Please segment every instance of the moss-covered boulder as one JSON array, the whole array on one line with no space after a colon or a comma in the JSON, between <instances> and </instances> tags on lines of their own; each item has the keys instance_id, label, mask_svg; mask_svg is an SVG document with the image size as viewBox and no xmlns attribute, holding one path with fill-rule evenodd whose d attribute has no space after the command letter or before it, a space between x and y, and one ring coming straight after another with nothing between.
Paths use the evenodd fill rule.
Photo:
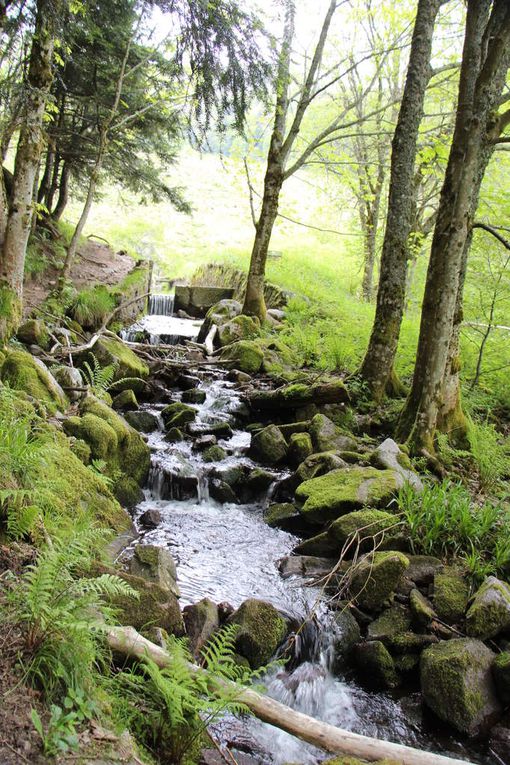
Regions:
<instances>
[{"instance_id":1,"label":"moss-covered boulder","mask_svg":"<svg viewBox=\"0 0 510 765\"><path fill-rule=\"evenodd\" d=\"M229 619L229 623L239 625L239 630L236 639L236 647L238 652L247 659L253 669L266 665L272 658L287 632L287 623L272 604L261 600L253 599L248 599L239 607Z\"/></svg>"},{"instance_id":2,"label":"moss-covered boulder","mask_svg":"<svg viewBox=\"0 0 510 765\"><path fill-rule=\"evenodd\" d=\"M387 438L374 450L371 460L374 466L385 469L392 469L401 474L405 482L412 486L415 491L419 492L423 491L423 484L421 480L414 470L411 462L408 456L404 453L393 439Z\"/></svg>"},{"instance_id":3,"label":"moss-covered boulder","mask_svg":"<svg viewBox=\"0 0 510 765\"><path fill-rule=\"evenodd\" d=\"M437 616L430 602L419 590L415 588L410 593L409 598L410 606L414 621L421 627L428 626ZM406 571L406 576L409 574Z\"/></svg>"},{"instance_id":4,"label":"moss-covered boulder","mask_svg":"<svg viewBox=\"0 0 510 765\"><path fill-rule=\"evenodd\" d=\"M338 558L339 549L338 544L329 536L327 532L323 532L303 540L293 548L293 553L297 555L326 557L333 558Z\"/></svg>"},{"instance_id":5,"label":"moss-covered boulder","mask_svg":"<svg viewBox=\"0 0 510 765\"><path fill-rule=\"evenodd\" d=\"M203 454L203 458L204 462L209 463L219 462L225 459L227 455L224 449L216 444L211 446L204 450Z\"/></svg>"},{"instance_id":6,"label":"moss-covered boulder","mask_svg":"<svg viewBox=\"0 0 510 765\"><path fill-rule=\"evenodd\" d=\"M304 431L303 433L291 433L289 441L289 460L293 465L298 466L308 457L313 453L313 447L310 435Z\"/></svg>"},{"instance_id":7,"label":"moss-covered boulder","mask_svg":"<svg viewBox=\"0 0 510 765\"><path fill-rule=\"evenodd\" d=\"M495 637L502 633L508 634L510 630L510 586L493 576L489 576L483 583L476 593L466 616L466 632L468 636L475 637L485 640Z\"/></svg>"},{"instance_id":8,"label":"moss-covered boulder","mask_svg":"<svg viewBox=\"0 0 510 765\"><path fill-rule=\"evenodd\" d=\"M238 315L218 327L218 341L220 346L224 347L238 341L251 340L259 336L261 331L260 322L257 317L251 317L244 315Z\"/></svg>"},{"instance_id":9,"label":"moss-covered boulder","mask_svg":"<svg viewBox=\"0 0 510 765\"><path fill-rule=\"evenodd\" d=\"M469 587L461 572L452 567L445 567L442 571L435 574L433 588L433 603L435 610L440 618L451 624L459 622L464 616L467 606L469 598Z\"/></svg>"},{"instance_id":10,"label":"moss-covered boulder","mask_svg":"<svg viewBox=\"0 0 510 765\"><path fill-rule=\"evenodd\" d=\"M354 450L356 447L356 442L352 435L336 426L326 415L318 413L312 418L310 428L310 433L315 452L335 451L342 450Z\"/></svg>"},{"instance_id":11,"label":"moss-covered boulder","mask_svg":"<svg viewBox=\"0 0 510 765\"><path fill-rule=\"evenodd\" d=\"M379 640L386 644L396 636L407 632L411 625L411 615L409 610L401 604L395 604L382 612L374 621L369 624L366 637L370 640Z\"/></svg>"},{"instance_id":12,"label":"moss-covered boulder","mask_svg":"<svg viewBox=\"0 0 510 765\"><path fill-rule=\"evenodd\" d=\"M200 652L204 647L215 631L220 627L218 606L208 598L205 598L194 604L186 606L183 610L183 616L186 629L186 634L189 641L191 651L195 657L199 656Z\"/></svg>"},{"instance_id":13,"label":"moss-covered boulder","mask_svg":"<svg viewBox=\"0 0 510 765\"><path fill-rule=\"evenodd\" d=\"M320 477L309 480L299 485L296 491L296 497L301 506L301 511L306 519L313 523L324 523L329 520L333 520L350 511L369 506L377 508L388 504L391 499L402 485L402 479L400 475L391 470L380 471L370 467L351 467L343 469L334 470Z\"/></svg>"},{"instance_id":14,"label":"moss-covered boulder","mask_svg":"<svg viewBox=\"0 0 510 765\"><path fill-rule=\"evenodd\" d=\"M150 412L142 410L133 410L125 412L123 416L129 424L139 432L149 433L159 429L158 417L154 414Z\"/></svg>"},{"instance_id":15,"label":"moss-covered boulder","mask_svg":"<svg viewBox=\"0 0 510 765\"><path fill-rule=\"evenodd\" d=\"M437 716L463 733L473 736L484 730L499 713L501 708L496 696L492 673L492 667L495 656L481 641L465 638L441 642L426 649L422 655L420 665L421 688L425 703L434 711Z\"/></svg>"},{"instance_id":16,"label":"moss-covered boulder","mask_svg":"<svg viewBox=\"0 0 510 765\"><path fill-rule=\"evenodd\" d=\"M359 550L364 551L374 548L375 538L380 542L383 532L386 538L391 538L399 524L399 519L394 515L384 511L369 509L358 511L354 511L343 516L334 521L328 529L328 536L337 543L339 551L348 540L352 542L351 549L352 554Z\"/></svg>"},{"instance_id":17,"label":"moss-covered boulder","mask_svg":"<svg viewBox=\"0 0 510 765\"><path fill-rule=\"evenodd\" d=\"M197 388L190 388L192 389L185 390L182 394L182 403L201 405L206 401L206 393L204 390Z\"/></svg>"},{"instance_id":18,"label":"moss-covered boulder","mask_svg":"<svg viewBox=\"0 0 510 765\"><path fill-rule=\"evenodd\" d=\"M233 366L243 372L250 374L255 374L260 371L264 357L263 351L255 341L243 340L231 344L225 347L222 351L220 359L226 361L231 361Z\"/></svg>"},{"instance_id":19,"label":"moss-covered boulder","mask_svg":"<svg viewBox=\"0 0 510 765\"><path fill-rule=\"evenodd\" d=\"M354 658L358 673L367 685L375 689L386 689L395 687L398 683L398 678L393 659L388 650L381 641L369 641L360 643L354 648Z\"/></svg>"},{"instance_id":20,"label":"moss-covered boulder","mask_svg":"<svg viewBox=\"0 0 510 765\"><path fill-rule=\"evenodd\" d=\"M175 402L165 407L161 412L166 431L172 428L178 428L195 421L197 412L194 408L181 402Z\"/></svg>"},{"instance_id":21,"label":"moss-covered boulder","mask_svg":"<svg viewBox=\"0 0 510 765\"><path fill-rule=\"evenodd\" d=\"M339 671L348 663L352 656L355 646L360 642L361 638L360 627L355 619L346 606L334 614L333 621L334 638L333 645L334 658L333 661L333 667L334 671Z\"/></svg>"},{"instance_id":22,"label":"moss-covered boulder","mask_svg":"<svg viewBox=\"0 0 510 765\"><path fill-rule=\"evenodd\" d=\"M3 383L16 390L23 391L34 400L42 405L50 412L55 412L56 410L65 411L68 405L68 401L61 387L41 360L22 350L8 351L0 371L0 378Z\"/></svg>"},{"instance_id":23,"label":"moss-covered boulder","mask_svg":"<svg viewBox=\"0 0 510 765\"><path fill-rule=\"evenodd\" d=\"M504 651L495 657L492 668L498 696L501 701L505 706L510 704L510 651Z\"/></svg>"},{"instance_id":24,"label":"moss-covered boulder","mask_svg":"<svg viewBox=\"0 0 510 765\"><path fill-rule=\"evenodd\" d=\"M419 586L426 586L432 584L435 574L440 572L444 569L444 565L442 561L436 557L423 555L409 555L409 567L406 573L407 578Z\"/></svg>"},{"instance_id":25,"label":"moss-covered boulder","mask_svg":"<svg viewBox=\"0 0 510 765\"><path fill-rule=\"evenodd\" d=\"M338 455L333 452L325 452L309 455L298 467L295 474L295 481L296 485L320 476L335 470L348 467L347 463L342 460Z\"/></svg>"},{"instance_id":26,"label":"moss-covered boulder","mask_svg":"<svg viewBox=\"0 0 510 765\"><path fill-rule=\"evenodd\" d=\"M212 326L215 325L219 327L226 323L235 317L241 314L242 308L241 303L236 300L230 299L224 299L214 304L207 312L199 332L198 338L198 342L203 343Z\"/></svg>"},{"instance_id":27,"label":"moss-covered boulder","mask_svg":"<svg viewBox=\"0 0 510 765\"><path fill-rule=\"evenodd\" d=\"M19 341L27 345L37 345L45 350L48 347L50 338L46 325L41 319L29 319L18 327L16 335Z\"/></svg>"},{"instance_id":28,"label":"moss-covered boulder","mask_svg":"<svg viewBox=\"0 0 510 765\"><path fill-rule=\"evenodd\" d=\"M288 451L288 445L283 435L277 426L273 425L269 425L258 432L252 437L250 448L250 456L259 461L271 465L275 465L281 462L286 458Z\"/></svg>"},{"instance_id":29,"label":"moss-covered boulder","mask_svg":"<svg viewBox=\"0 0 510 765\"><path fill-rule=\"evenodd\" d=\"M182 636L184 632L184 625L177 598L171 591L154 582L148 581L142 577L115 570L110 572L117 574L133 588L139 597L117 596L111 599L111 603L117 611L119 622L124 625L131 626L143 634L152 635L151 631L154 627L158 627L171 634Z\"/></svg>"},{"instance_id":30,"label":"moss-covered boulder","mask_svg":"<svg viewBox=\"0 0 510 765\"><path fill-rule=\"evenodd\" d=\"M295 531L297 526L302 521L301 516L293 503L276 503L270 504L264 514L264 521L270 526L274 528L280 528L287 531Z\"/></svg>"},{"instance_id":31,"label":"moss-covered boulder","mask_svg":"<svg viewBox=\"0 0 510 765\"><path fill-rule=\"evenodd\" d=\"M148 544L137 544L134 549L134 554L130 562L129 567L132 574L153 582L168 590L178 597L180 593L177 584L177 573L175 561L169 551L156 545Z\"/></svg>"},{"instance_id":32,"label":"moss-covered boulder","mask_svg":"<svg viewBox=\"0 0 510 765\"><path fill-rule=\"evenodd\" d=\"M94 346L92 353L101 366L114 365L115 369L114 379L115 385L113 391L117 392L129 388L138 393L144 391L146 387L144 382L149 376L149 367L120 339L102 337ZM86 360L93 364L90 353L86 352L80 359L81 363Z\"/></svg>"},{"instance_id":33,"label":"moss-covered boulder","mask_svg":"<svg viewBox=\"0 0 510 765\"><path fill-rule=\"evenodd\" d=\"M113 398L112 406L116 411L128 409L129 410L138 410L138 403L134 391L130 389L127 389L122 391Z\"/></svg>"},{"instance_id":34,"label":"moss-covered boulder","mask_svg":"<svg viewBox=\"0 0 510 765\"><path fill-rule=\"evenodd\" d=\"M357 564L352 574L350 586L350 593L357 601L360 607L371 611L382 609L386 600L395 590L409 564L407 557L399 551L385 551L366 554Z\"/></svg>"},{"instance_id":35,"label":"moss-covered boulder","mask_svg":"<svg viewBox=\"0 0 510 765\"><path fill-rule=\"evenodd\" d=\"M317 383L292 383L272 391L256 391L249 396L249 404L253 410L271 413L286 410L300 409L312 404L316 405L344 403L349 401L349 395L343 382L339 380L329 380Z\"/></svg>"}]
</instances>

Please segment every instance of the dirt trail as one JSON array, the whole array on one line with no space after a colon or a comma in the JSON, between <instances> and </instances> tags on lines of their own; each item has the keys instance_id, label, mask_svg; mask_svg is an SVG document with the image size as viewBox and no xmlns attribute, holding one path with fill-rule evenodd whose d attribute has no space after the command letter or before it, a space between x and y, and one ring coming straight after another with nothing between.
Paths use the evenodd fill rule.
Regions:
<instances>
[{"instance_id":1,"label":"dirt trail","mask_svg":"<svg viewBox=\"0 0 510 765\"><path fill-rule=\"evenodd\" d=\"M89 240L80 247L71 272L71 278L74 285L77 289L96 284L114 285L120 282L134 266L135 262L130 256L122 252L115 253L108 245ZM40 305L56 284L58 273L55 268L49 268L44 274L40 274L26 281L24 287L24 315L28 316L34 309Z\"/></svg>"}]
</instances>

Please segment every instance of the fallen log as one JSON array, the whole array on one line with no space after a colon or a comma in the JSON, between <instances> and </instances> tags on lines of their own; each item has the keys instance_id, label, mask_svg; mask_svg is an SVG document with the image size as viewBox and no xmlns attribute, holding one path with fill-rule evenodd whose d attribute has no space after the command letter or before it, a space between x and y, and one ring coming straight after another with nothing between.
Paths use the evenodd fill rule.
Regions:
<instances>
[{"instance_id":1,"label":"fallen log","mask_svg":"<svg viewBox=\"0 0 510 765\"><path fill-rule=\"evenodd\" d=\"M363 736L328 724L296 711L273 699L248 688L240 687L230 681L214 679L214 692L218 694L227 693L231 696L235 691L235 698L246 706L258 719L275 726L327 752L360 758L369 762L385 759L390 759L403 765L471 765L467 761L454 759L441 755L386 741ZM108 645L114 650L126 656L137 658L142 660L148 658L161 668L167 667L172 659L167 651L143 637L133 627L111 627L107 634ZM197 673L205 671L195 665L190 665L192 671Z\"/></svg>"}]
</instances>

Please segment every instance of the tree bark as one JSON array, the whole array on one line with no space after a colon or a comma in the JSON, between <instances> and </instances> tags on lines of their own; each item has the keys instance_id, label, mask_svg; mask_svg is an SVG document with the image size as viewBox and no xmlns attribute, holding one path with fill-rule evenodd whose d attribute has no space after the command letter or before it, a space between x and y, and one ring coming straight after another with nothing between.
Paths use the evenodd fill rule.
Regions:
<instances>
[{"instance_id":1,"label":"tree bark","mask_svg":"<svg viewBox=\"0 0 510 765\"><path fill-rule=\"evenodd\" d=\"M59 192L57 201L55 208L51 214L51 217L56 221L60 220L68 203L69 195L70 167L68 161L63 161L58 187ZM49 203L53 203L52 190L50 188Z\"/></svg>"},{"instance_id":2,"label":"tree bark","mask_svg":"<svg viewBox=\"0 0 510 765\"><path fill-rule=\"evenodd\" d=\"M26 101L15 162L13 194L9 211L5 215L5 207L1 218L4 228L0 233L0 343L4 343L17 328L21 319L22 305L24 262L33 213L34 185L43 146L42 123L52 79L52 62L58 12L55 0L38 0L35 27L32 41L28 71Z\"/></svg>"},{"instance_id":3,"label":"tree bark","mask_svg":"<svg viewBox=\"0 0 510 765\"><path fill-rule=\"evenodd\" d=\"M472 217L476 208L481 181L486 167L485 152L490 141L494 118L493 111L497 103L508 66L510 39L510 9L506 0L495 0L491 10L490 3L468 0L465 38L460 77L456 122L432 245L423 303L418 348L412 388L399 423L399 437L408 439L414 451L433 453L435 433L444 401L448 405L441 415L445 421L447 410L453 412L460 402L456 402L455 391L459 392L458 379L452 388L450 378L458 376L458 335L455 325L460 326L464 275L469 247ZM449 359L451 368L447 370Z\"/></svg>"},{"instance_id":4,"label":"tree bark","mask_svg":"<svg viewBox=\"0 0 510 765\"><path fill-rule=\"evenodd\" d=\"M325 751L363 759L369 762L384 759L411 765L471 765L466 762L406 746L353 733L315 719L253 690L219 678L211 678L210 692L221 697L233 697L247 707L259 719L277 727ZM142 660L149 659L162 669L169 666L171 658L167 651L143 637L133 627L112 627L107 634L107 641L111 649L125 656ZM199 667L190 663L190 670L194 673L205 672Z\"/></svg>"},{"instance_id":5,"label":"tree bark","mask_svg":"<svg viewBox=\"0 0 510 765\"><path fill-rule=\"evenodd\" d=\"M413 211L414 170L419 129L423 117L425 92L432 73L430 63L435 22L442 0L419 0L412 41L407 75L399 114L392 144L392 149L387 219L382 251L376 313L368 348L361 366L360 375L368 385L374 400L381 401L392 374L405 304L405 295L409 236L411 232Z\"/></svg>"}]
</instances>

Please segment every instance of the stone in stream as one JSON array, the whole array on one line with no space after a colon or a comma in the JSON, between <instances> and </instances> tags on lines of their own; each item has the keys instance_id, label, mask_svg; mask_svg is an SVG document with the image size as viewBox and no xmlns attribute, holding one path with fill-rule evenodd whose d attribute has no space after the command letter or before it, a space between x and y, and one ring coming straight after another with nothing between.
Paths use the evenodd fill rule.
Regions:
<instances>
[{"instance_id":1,"label":"stone in stream","mask_svg":"<svg viewBox=\"0 0 510 765\"><path fill-rule=\"evenodd\" d=\"M330 419L323 414L317 414L311 419L310 434L315 452L320 452L344 450L352 450L356 448L356 442L352 435L336 426Z\"/></svg>"},{"instance_id":2,"label":"stone in stream","mask_svg":"<svg viewBox=\"0 0 510 765\"><path fill-rule=\"evenodd\" d=\"M193 449L197 451L204 451L208 448L217 444L217 439L215 435L211 434L207 435L201 436L194 441L193 445Z\"/></svg>"},{"instance_id":3,"label":"stone in stream","mask_svg":"<svg viewBox=\"0 0 510 765\"><path fill-rule=\"evenodd\" d=\"M264 521L273 528L279 528L286 531L296 533L303 528L302 516L294 505L290 503L274 503L269 505L264 514Z\"/></svg>"},{"instance_id":4,"label":"stone in stream","mask_svg":"<svg viewBox=\"0 0 510 765\"><path fill-rule=\"evenodd\" d=\"M380 470L370 467L349 467L347 468L334 470L322 476L306 481L298 486L296 490L296 498L301 507L301 511L306 519L312 523L324 523L329 520L333 520L350 511L360 509L364 507L376 507L386 506L403 484L403 478L393 470Z\"/></svg>"},{"instance_id":5,"label":"stone in stream","mask_svg":"<svg viewBox=\"0 0 510 765\"><path fill-rule=\"evenodd\" d=\"M191 651L194 656L198 657L202 649L206 644L214 632L219 629L220 624L218 606L208 598L205 598L194 604L186 606L183 610L183 617Z\"/></svg>"},{"instance_id":6,"label":"stone in stream","mask_svg":"<svg viewBox=\"0 0 510 765\"><path fill-rule=\"evenodd\" d=\"M377 542L381 542L384 534L384 541L391 545L391 540L399 526L399 518L391 513L379 510L366 509L348 513L334 521L327 530L327 535L337 546L338 552L349 542L349 548L348 553L350 558L359 551L365 552L374 548Z\"/></svg>"},{"instance_id":7,"label":"stone in stream","mask_svg":"<svg viewBox=\"0 0 510 765\"><path fill-rule=\"evenodd\" d=\"M281 559L277 565L283 579L286 579L293 576L298 576L308 578L316 578L321 579L330 573L336 562L334 559L302 555L291 555Z\"/></svg>"},{"instance_id":8,"label":"stone in stream","mask_svg":"<svg viewBox=\"0 0 510 765\"><path fill-rule=\"evenodd\" d=\"M232 429L229 423L225 421L219 421L221 422L207 423L197 423L193 422L187 425L187 431L190 436L194 438L199 438L206 435L213 435L217 438L223 438L228 439L232 437L233 433Z\"/></svg>"},{"instance_id":9,"label":"stone in stream","mask_svg":"<svg viewBox=\"0 0 510 765\"><path fill-rule=\"evenodd\" d=\"M139 410L135 410L133 411L128 411L124 413L124 417L128 423L138 431L148 433L156 431L159 427L158 419L156 415L150 412Z\"/></svg>"},{"instance_id":10,"label":"stone in stream","mask_svg":"<svg viewBox=\"0 0 510 765\"><path fill-rule=\"evenodd\" d=\"M220 326L235 317L241 314L242 306L238 301L230 299L219 301L208 310L199 332L197 340L199 343L203 343L213 325Z\"/></svg>"},{"instance_id":11,"label":"stone in stream","mask_svg":"<svg viewBox=\"0 0 510 765\"><path fill-rule=\"evenodd\" d=\"M495 692L492 670L495 654L480 641L468 637L441 642L426 649L422 655L420 665L421 686L424 701L436 715L462 733L473 736L485 730L501 711L501 707Z\"/></svg>"},{"instance_id":12,"label":"stone in stream","mask_svg":"<svg viewBox=\"0 0 510 765\"><path fill-rule=\"evenodd\" d=\"M496 656L493 663L492 669L498 695L499 699L506 705L510 704L510 651L505 651Z\"/></svg>"},{"instance_id":13,"label":"stone in stream","mask_svg":"<svg viewBox=\"0 0 510 765\"><path fill-rule=\"evenodd\" d=\"M423 491L423 483L413 469L412 464L409 458L399 447L393 439L388 438L376 448L372 455L372 461L374 466L385 469L392 469L401 474L405 482L411 485L414 490L418 492Z\"/></svg>"},{"instance_id":14,"label":"stone in stream","mask_svg":"<svg viewBox=\"0 0 510 765\"><path fill-rule=\"evenodd\" d=\"M284 437L278 427L274 425L269 425L252 436L249 454L255 459L270 465L275 465L281 462L286 458L288 450L288 445Z\"/></svg>"},{"instance_id":15,"label":"stone in stream","mask_svg":"<svg viewBox=\"0 0 510 765\"><path fill-rule=\"evenodd\" d=\"M261 332L260 322L257 317L252 317L244 315L239 315L222 324L218 328L218 343L222 348L238 341L247 340L251 340L259 336Z\"/></svg>"},{"instance_id":16,"label":"stone in stream","mask_svg":"<svg viewBox=\"0 0 510 765\"><path fill-rule=\"evenodd\" d=\"M255 496L267 491L278 475L262 467L258 467L251 470L244 482L244 488L248 494L251 494Z\"/></svg>"},{"instance_id":17,"label":"stone in stream","mask_svg":"<svg viewBox=\"0 0 510 765\"><path fill-rule=\"evenodd\" d=\"M130 572L134 575L156 583L157 584L173 593L178 598L180 594L176 581L177 577L176 565L172 556L169 551L156 545L146 544L137 544L134 549L134 554L129 563Z\"/></svg>"},{"instance_id":18,"label":"stone in stream","mask_svg":"<svg viewBox=\"0 0 510 765\"><path fill-rule=\"evenodd\" d=\"M408 631L411 625L411 615L408 608L400 604L396 604L385 610L368 626L367 635L367 640L379 640L386 644L390 640L398 634L404 633Z\"/></svg>"},{"instance_id":19,"label":"stone in stream","mask_svg":"<svg viewBox=\"0 0 510 765\"><path fill-rule=\"evenodd\" d=\"M219 462L225 459L227 455L224 449L216 444L208 447L203 451L203 458L204 462L209 463Z\"/></svg>"},{"instance_id":20,"label":"stone in stream","mask_svg":"<svg viewBox=\"0 0 510 765\"><path fill-rule=\"evenodd\" d=\"M355 598L361 608L371 611L382 609L386 600L395 590L409 564L407 557L399 551L388 551L384 552L376 552L367 554L361 558L352 574L350 585L351 596Z\"/></svg>"},{"instance_id":21,"label":"stone in stream","mask_svg":"<svg viewBox=\"0 0 510 765\"><path fill-rule=\"evenodd\" d=\"M360 642L361 638L360 628L357 621L350 612L347 603L343 608L334 614L335 636L333 647L334 654L333 667L334 672L340 671L351 659L355 646Z\"/></svg>"},{"instance_id":22,"label":"stone in stream","mask_svg":"<svg viewBox=\"0 0 510 765\"><path fill-rule=\"evenodd\" d=\"M169 443L178 443L184 440L185 436L182 430L176 427L171 427L167 432L165 436L165 440Z\"/></svg>"},{"instance_id":23,"label":"stone in stream","mask_svg":"<svg viewBox=\"0 0 510 765\"><path fill-rule=\"evenodd\" d=\"M233 489L225 482L217 478L212 478L209 482L209 491L211 498L220 503L221 504L237 504L239 501Z\"/></svg>"},{"instance_id":24,"label":"stone in stream","mask_svg":"<svg viewBox=\"0 0 510 765\"><path fill-rule=\"evenodd\" d=\"M143 394L147 387L146 381L149 376L149 368L121 339L102 336L97 342L91 352L87 351L78 357L79 364L85 361L92 365L93 361L92 354L103 367L111 364L115 366L114 380L115 384L114 388L117 393L129 387L137 393Z\"/></svg>"},{"instance_id":25,"label":"stone in stream","mask_svg":"<svg viewBox=\"0 0 510 765\"><path fill-rule=\"evenodd\" d=\"M450 624L458 623L464 616L467 606L469 598L469 587L462 574L456 569L452 567L445 567L442 571L435 574L434 579L433 605L438 616L443 620Z\"/></svg>"},{"instance_id":26,"label":"stone in stream","mask_svg":"<svg viewBox=\"0 0 510 765\"><path fill-rule=\"evenodd\" d=\"M198 479L192 466L185 458L178 454L174 454L177 462L174 466L162 469L162 478L160 486L160 494L159 499L164 500L184 500L193 498L197 496L198 488Z\"/></svg>"},{"instance_id":27,"label":"stone in stream","mask_svg":"<svg viewBox=\"0 0 510 765\"><path fill-rule=\"evenodd\" d=\"M499 758L499 763L510 763L510 719L508 715L497 725L491 729L488 742L489 750Z\"/></svg>"},{"instance_id":28,"label":"stone in stream","mask_svg":"<svg viewBox=\"0 0 510 765\"><path fill-rule=\"evenodd\" d=\"M125 389L127 390L122 391L114 397L112 403L112 407L116 410L125 410L123 409L137 410L139 407L134 391L130 389Z\"/></svg>"},{"instance_id":29,"label":"stone in stream","mask_svg":"<svg viewBox=\"0 0 510 765\"><path fill-rule=\"evenodd\" d=\"M510 586L506 583L493 576L488 576L474 596L472 603L466 615L466 632L468 636L475 637L485 640L495 637L502 633L510 634Z\"/></svg>"},{"instance_id":30,"label":"stone in stream","mask_svg":"<svg viewBox=\"0 0 510 765\"><path fill-rule=\"evenodd\" d=\"M255 341L245 340L241 340L223 348L220 359L223 361L231 361L239 371L251 374L255 374L260 371L264 359L264 355L263 351Z\"/></svg>"},{"instance_id":31,"label":"stone in stream","mask_svg":"<svg viewBox=\"0 0 510 765\"><path fill-rule=\"evenodd\" d=\"M196 410L192 407L182 403L183 402L175 402L163 408L161 412L165 427L168 430L173 427L180 427L194 421L196 417Z\"/></svg>"},{"instance_id":32,"label":"stone in stream","mask_svg":"<svg viewBox=\"0 0 510 765\"><path fill-rule=\"evenodd\" d=\"M420 626L426 626L432 622L437 616L430 602L419 590L415 588L409 593L410 605L414 620ZM405 574L408 578L408 569Z\"/></svg>"},{"instance_id":33,"label":"stone in stream","mask_svg":"<svg viewBox=\"0 0 510 765\"><path fill-rule=\"evenodd\" d=\"M182 395L182 402L189 404L195 404L199 405L204 403L206 399L206 393L204 390L193 388L184 391Z\"/></svg>"},{"instance_id":34,"label":"stone in stream","mask_svg":"<svg viewBox=\"0 0 510 765\"><path fill-rule=\"evenodd\" d=\"M236 638L236 648L239 654L248 660L252 669L256 669L267 664L271 659L287 634L288 628L287 623L274 606L266 601L255 599L245 600L229 619L227 623L240 625Z\"/></svg>"},{"instance_id":35,"label":"stone in stream","mask_svg":"<svg viewBox=\"0 0 510 765\"><path fill-rule=\"evenodd\" d=\"M369 641L356 644L354 651L354 658L358 673L362 678L366 684L375 689L386 689L395 687L398 683L398 678L393 659L388 650L381 641Z\"/></svg>"},{"instance_id":36,"label":"stone in stream","mask_svg":"<svg viewBox=\"0 0 510 765\"><path fill-rule=\"evenodd\" d=\"M313 453L313 448L311 438L308 433L292 433L289 440L289 461L294 465L299 465L309 456Z\"/></svg>"},{"instance_id":37,"label":"stone in stream","mask_svg":"<svg viewBox=\"0 0 510 765\"><path fill-rule=\"evenodd\" d=\"M309 538L303 540L293 548L293 553L297 555L321 556L326 557L337 558L339 553L339 547L335 540L330 537L326 531Z\"/></svg>"},{"instance_id":38,"label":"stone in stream","mask_svg":"<svg viewBox=\"0 0 510 765\"><path fill-rule=\"evenodd\" d=\"M185 374L180 374L177 379L176 383L179 388L184 391L193 389L199 387L201 381L199 377L191 375Z\"/></svg>"},{"instance_id":39,"label":"stone in stream","mask_svg":"<svg viewBox=\"0 0 510 765\"><path fill-rule=\"evenodd\" d=\"M153 529L158 527L162 521L162 515L160 511L154 508L150 508L142 513L138 520L139 524L144 527L149 529Z\"/></svg>"}]
</instances>

